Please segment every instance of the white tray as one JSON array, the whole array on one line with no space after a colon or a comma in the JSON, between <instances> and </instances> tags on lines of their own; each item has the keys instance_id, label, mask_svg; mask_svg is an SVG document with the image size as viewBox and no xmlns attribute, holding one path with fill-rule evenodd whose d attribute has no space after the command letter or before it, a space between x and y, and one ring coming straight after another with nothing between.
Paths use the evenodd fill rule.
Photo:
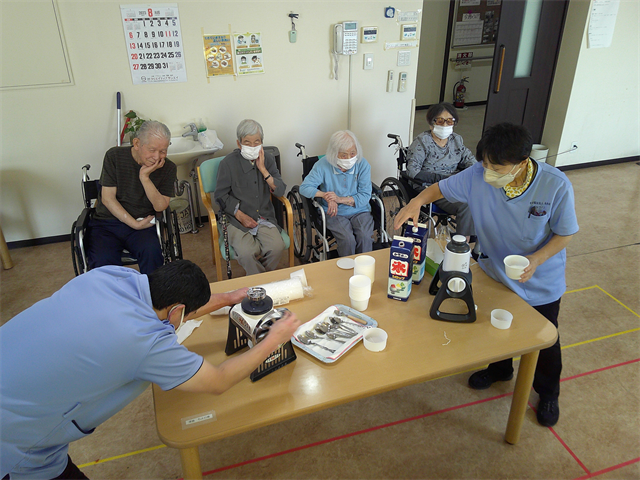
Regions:
<instances>
[{"instance_id":1,"label":"white tray","mask_svg":"<svg viewBox=\"0 0 640 480\"><path fill-rule=\"evenodd\" d=\"M319 360L325 363L331 363L337 360L362 340L362 334L366 329L375 327L379 324L374 319L350 307L341 304L337 304L329 307L316 317L300 326L291 338L292 343L298 348ZM331 349L337 350L333 354L322 348L312 345L307 345L299 341L297 337L299 334L308 330L313 330L316 324L336 314L337 308L353 317L363 321L362 325L349 318L343 317L347 326L359 332L358 334L350 339L345 339L347 343L343 343L326 338L312 339L312 342L317 343Z\"/></svg>"}]
</instances>

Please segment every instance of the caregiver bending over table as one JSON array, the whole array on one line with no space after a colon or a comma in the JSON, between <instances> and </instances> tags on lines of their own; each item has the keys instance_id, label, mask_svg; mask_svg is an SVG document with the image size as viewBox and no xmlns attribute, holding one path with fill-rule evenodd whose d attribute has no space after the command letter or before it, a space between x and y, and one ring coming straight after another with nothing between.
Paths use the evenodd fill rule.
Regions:
<instances>
[{"instance_id":1,"label":"caregiver bending over table","mask_svg":"<svg viewBox=\"0 0 640 480\"><path fill-rule=\"evenodd\" d=\"M578 229L572 185L566 176L554 167L531 159L532 138L526 127L505 123L488 128L477 146L476 158L482 162L437 183L424 190L397 214L394 223L396 230L409 219L418 220L421 206L445 197L449 202L463 202L468 204L474 221L480 254L478 263L486 274L510 288L557 327L560 300L566 289L565 278L566 246ZM544 426L554 426L559 418L559 384L562 365L559 337L554 345L540 352L533 385L540 398L537 410L537 421ZM475 389L485 389L497 381L507 381L513 378L512 358L491 364L487 369L474 373L469 379L469 385ZM518 281L506 276L503 258L513 254L525 256L531 262Z\"/></svg>"}]
</instances>

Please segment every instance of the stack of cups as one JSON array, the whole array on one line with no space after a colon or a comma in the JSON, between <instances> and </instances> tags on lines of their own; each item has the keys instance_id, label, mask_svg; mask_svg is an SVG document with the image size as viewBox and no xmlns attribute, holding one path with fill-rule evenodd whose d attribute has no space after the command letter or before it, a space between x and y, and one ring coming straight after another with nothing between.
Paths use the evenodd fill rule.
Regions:
<instances>
[{"instance_id":1,"label":"stack of cups","mask_svg":"<svg viewBox=\"0 0 640 480\"><path fill-rule=\"evenodd\" d=\"M371 293L371 280L368 276L359 274L352 276L349 280L349 294L352 307L358 311L362 311L366 310Z\"/></svg>"},{"instance_id":2,"label":"stack of cups","mask_svg":"<svg viewBox=\"0 0 640 480\"><path fill-rule=\"evenodd\" d=\"M370 278L372 284L374 283L375 277L375 258L371 256L367 255L361 255L356 257L354 263L354 275L364 275Z\"/></svg>"}]
</instances>

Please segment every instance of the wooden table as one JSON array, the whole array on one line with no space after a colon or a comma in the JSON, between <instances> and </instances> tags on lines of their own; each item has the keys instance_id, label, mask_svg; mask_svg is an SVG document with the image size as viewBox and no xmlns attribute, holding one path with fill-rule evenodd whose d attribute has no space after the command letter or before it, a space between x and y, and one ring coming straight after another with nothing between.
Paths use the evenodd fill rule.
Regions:
<instances>
[{"instance_id":1,"label":"wooden table","mask_svg":"<svg viewBox=\"0 0 640 480\"><path fill-rule=\"evenodd\" d=\"M431 277L427 274L420 285L415 286L407 303L387 299L389 249L372 253L376 260L376 275L368 308L364 313L375 319L389 335L387 348L381 353L368 352L361 343L333 364L325 364L297 349L297 360L252 384L248 378L220 396L187 393L175 390L164 392L154 384L153 389L158 435L167 446L180 449L184 478L202 478L198 446L207 443L337 405L519 355L521 359L505 436L507 443L515 444L519 438L539 351L555 343L557 336L555 326L503 285L487 277L476 264L472 267L474 300L478 307L476 322L469 325L432 320L428 314L433 298L428 292ZM308 282L314 291L313 297L295 301L287 305L305 323L334 303L349 305L348 280L354 271L338 269L335 259L304 266ZM203 323L184 343L189 349L202 355L212 364L219 364L227 358L224 353L228 324L227 316L214 317L206 315ZM289 273L303 267L296 267L249 277L242 277L212 284L212 292L223 292L246 286L252 286L289 278ZM490 311L495 308L502 308L514 313L511 329L501 331L490 324ZM199 417L207 419L186 427L186 420ZM359 375L363 369L376 370L376 375ZM444 330L452 341L445 347Z\"/></svg>"}]
</instances>

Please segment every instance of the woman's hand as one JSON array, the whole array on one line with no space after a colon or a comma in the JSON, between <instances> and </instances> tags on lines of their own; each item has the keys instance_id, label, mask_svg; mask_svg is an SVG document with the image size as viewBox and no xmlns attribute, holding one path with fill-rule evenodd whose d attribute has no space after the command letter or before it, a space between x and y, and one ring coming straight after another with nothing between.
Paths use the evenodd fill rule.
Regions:
<instances>
[{"instance_id":1,"label":"woman's hand","mask_svg":"<svg viewBox=\"0 0 640 480\"><path fill-rule=\"evenodd\" d=\"M238 210L235 215L236 219L245 227L250 229L254 228L259 224L255 220L240 210Z\"/></svg>"},{"instance_id":2,"label":"woman's hand","mask_svg":"<svg viewBox=\"0 0 640 480\"><path fill-rule=\"evenodd\" d=\"M267 176L270 174L269 173L265 166L265 162L264 151L262 147L262 145L258 156L258 157L255 164L256 168L264 175L262 176Z\"/></svg>"},{"instance_id":3,"label":"woman's hand","mask_svg":"<svg viewBox=\"0 0 640 480\"><path fill-rule=\"evenodd\" d=\"M327 214L331 217L333 217L337 215L338 207L338 205L336 201L328 201L328 203Z\"/></svg>"},{"instance_id":4,"label":"woman's hand","mask_svg":"<svg viewBox=\"0 0 640 480\"><path fill-rule=\"evenodd\" d=\"M332 201L336 203L338 203L338 199L339 197L334 193L336 192L325 192L323 195L323 197L327 202L328 203Z\"/></svg>"}]
</instances>

